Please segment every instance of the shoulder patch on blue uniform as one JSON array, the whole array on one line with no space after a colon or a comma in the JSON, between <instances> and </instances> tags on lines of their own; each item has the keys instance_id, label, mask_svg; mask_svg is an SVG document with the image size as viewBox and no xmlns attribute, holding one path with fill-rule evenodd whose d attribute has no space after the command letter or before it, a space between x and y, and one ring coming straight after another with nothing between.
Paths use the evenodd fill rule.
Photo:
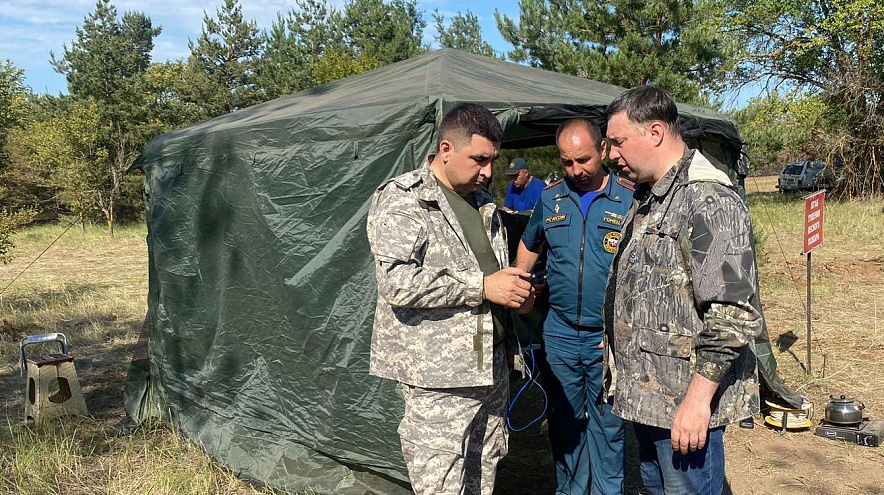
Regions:
<instances>
[{"instance_id":1,"label":"shoulder patch on blue uniform","mask_svg":"<svg viewBox=\"0 0 884 495\"><path fill-rule=\"evenodd\" d=\"M635 183L627 179L622 177L618 177L617 179L617 183L621 186L629 190L634 192L635 190Z\"/></svg>"},{"instance_id":2,"label":"shoulder patch on blue uniform","mask_svg":"<svg viewBox=\"0 0 884 495\"><path fill-rule=\"evenodd\" d=\"M544 189L545 190L552 188L553 186L557 185L562 182L562 178L558 180L553 182L546 186Z\"/></svg>"}]
</instances>

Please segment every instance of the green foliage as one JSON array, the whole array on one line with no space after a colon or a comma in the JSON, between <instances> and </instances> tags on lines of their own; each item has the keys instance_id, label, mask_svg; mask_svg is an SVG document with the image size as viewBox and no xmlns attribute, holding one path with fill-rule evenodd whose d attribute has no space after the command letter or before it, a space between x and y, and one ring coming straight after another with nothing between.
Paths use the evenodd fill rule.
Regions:
<instances>
[{"instance_id":1,"label":"green foliage","mask_svg":"<svg viewBox=\"0 0 884 495\"><path fill-rule=\"evenodd\" d=\"M16 67L7 59L0 64L0 172L6 165L7 160L6 151L6 138L8 133L12 128L19 127L25 120L27 113L27 101L30 95L30 89L24 85L24 71Z\"/></svg>"},{"instance_id":2,"label":"green foliage","mask_svg":"<svg viewBox=\"0 0 884 495\"><path fill-rule=\"evenodd\" d=\"M36 214L35 210L28 208L13 211L6 209L0 210L0 264L8 263L11 259L10 250L15 246L10 238L15 229L31 222Z\"/></svg>"},{"instance_id":3,"label":"green foliage","mask_svg":"<svg viewBox=\"0 0 884 495\"><path fill-rule=\"evenodd\" d=\"M71 42L70 47L65 44L62 58L57 58L51 52L51 62L56 71L66 76L69 94L75 99L93 98L97 103L103 124L101 131L105 146L111 148L107 141L114 130L119 128L126 132L141 121L142 111L131 97L141 75L150 64L150 53L153 48L153 39L160 34L162 28L153 28L150 18L139 12L127 12L118 21L116 8L107 0L98 0L94 12L86 17L82 27L76 28L76 39Z\"/></svg>"},{"instance_id":4,"label":"green foliage","mask_svg":"<svg viewBox=\"0 0 884 495\"><path fill-rule=\"evenodd\" d=\"M311 70L312 82L314 86L325 84L340 79L372 70L381 66L381 62L372 56L367 56L357 57L346 50L333 50L328 52L321 58L312 64Z\"/></svg>"},{"instance_id":5,"label":"green foliage","mask_svg":"<svg viewBox=\"0 0 884 495\"><path fill-rule=\"evenodd\" d=\"M825 106L819 98L793 93L783 96L775 91L767 96L750 99L746 107L732 113L740 128L742 137L748 144L748 151L754 173L778 173L787 162L824 156L828 151L820 149L819 130L824 123Z\"/></svg>"},{"instance_id":6,"label":"green foliage","mask_svg":"<svg viewBox=\"0 0 884 495\"><path fill-rule=\"evenodd\" d=\"M264 47L264 37L260 34L255 21L245 21L238 0L225 0L223 6L217 10L215 19L205 14L201 34L196 43L190 41L189 46L193 63L198 67L210 84L200 83L209 91L203 96L211 114L218 115L249 106L260 101L256 79L255 66Z\"/></svg>"},{"instance_id":7,"label":"green foliage","mask_svg":"<svg viewBox=\"0 0 884 495\"><path fill-rule=\"evenodd\" d=\"M483 40L479 23L477 16L468 10L465 14L458 13L452 17L446 28L445 19L436 9L433 15L437 32L435 37L441 47L456 49L490 57L498 57L490 44Z\"/></svg>"},{"instance_id":8,"label":"green foliage","mask_svg":"<svg viewBox=\"0 0 884 495\"><path fill-rule=\"evenodd\" d=\"M550 70L584 77L626 87L652 83L667 90L678 100L693 103L706 103L708 98L703 91L717 91L723 87L734 52L731 42L718 31L701 22L709 13L710 5L704 0L672 0L643 3L627 0L521 0L519 22L495 12L498 28L505 39L516 48L507 54L513 60Z\"/></svg>"},{"instance_id":9,"label":"green foliage","mask_svg":"<svg viewBox=\"0 0 884 495\"><path fill-rule=\"evenodd\" d=\"M73 102L66 111L48 120L34 122L20 134L20 162L31 170L35 181L53 191L60 205L84 221L98 211L99 192L104 185L103 169L108 160L108 151L101 146L99 129L102 125L99 104L94 100L89 99L82 102Z\"/></svg>"},{"instance_id":10,"label":"green foliage","mask_svg":"<svg viewBox=\"0 0 884 495\"><path fill-rule=\"evenodd\" d=\"M152 64L143 75L139 94L133 96L140 98L143 106L147 111L148 119L142 122L145 135L151 137L213 117L210 106L201 101L203 95L210 91L208 80L196 65L192 58L185 61L179 60Z\"/></svg>"},{"instance_id":11,"label":"green foliage","mask_svg":"<svg viewBox=\"0 0 884 495\"><path fill-rule=\"evenodd\" d=\"M266 37L267 41L263 55L256 67L258 83L264 91L266 98L274 98L296 92L333 79L324 66L326 73L318 77L315 71L317 65L332 66L337 64L322 61L326 56L341 57L347 54L347 59L354 60L350 50L345 50L339 12L328 7L326 0L296 0L296 8L291 9L286 15L279 14ZM339 71L347 75L359 72L355 67L352 71Z\"/></svg>"},{"instance_id":12,"label":"green foliage","mask_svg":"<svg viewBox=\"0 0 884 495\"><path fill-rule=\"evenodd\" d=\"M817 130L820 148L828 149L831 160L844 162L844 180L840 182L840 192L852 196L870 196L884 193L884 117L879 108L884 95L884 4L871 0L814 0L809 2L770 0L709 0L716 4L715 15L709 17L708 22L733 39L741 41L738 65L732 83L738 85L751 81L771 79L788 85L819 100L825 108Z\"/></svg>"},{"instance_id":13,"label":"green foliage","mask_svg":"<svg viewBox=\"0 0 884 495\"><path fill-rule=\"evenodd\" d=\"M427 50L422 44L423 30L426 24L423 20L422 13L417 7L416 0L393 0L386 3L382 0L350 0L344 7L341 19L341 28L346 42L354 51L356 58L366 58L378 60L383 65L394 63L417 55Z\"/></svg>"},{"instance_id":14,"label":"green foliage","mask_svg":"<svg viewBox=\"0 0 884 495\"><path fill-rule=\"evenodd\" d=\"M353 0L345 4L341 11L329 7L326 0L296 0L296 6L285 15L279 15L266 36L266 47L260 61L256 64L257 80L266 98L273 98L330 82L415 56L424 50L421 41L425 24L415 2L398 0L386 3L380 0Z\"/></svg>"}]
</instances>

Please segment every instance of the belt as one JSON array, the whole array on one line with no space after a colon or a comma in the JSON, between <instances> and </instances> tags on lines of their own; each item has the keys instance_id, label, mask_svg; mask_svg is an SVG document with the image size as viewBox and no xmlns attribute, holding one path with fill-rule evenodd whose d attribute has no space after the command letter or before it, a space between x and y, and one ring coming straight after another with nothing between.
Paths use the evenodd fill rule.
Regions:
<instances>
[{"instance_id":1,"label":"belt","mask_svg":"<svg viewBox=\"0 0 884 495\"><path fill-rule=\"evenodd\" d=\"M575 329L579 331L594 332L600 332L604 330L604 327L600 326L583 326L575 325Z\"/></svg>"}]
</instances>

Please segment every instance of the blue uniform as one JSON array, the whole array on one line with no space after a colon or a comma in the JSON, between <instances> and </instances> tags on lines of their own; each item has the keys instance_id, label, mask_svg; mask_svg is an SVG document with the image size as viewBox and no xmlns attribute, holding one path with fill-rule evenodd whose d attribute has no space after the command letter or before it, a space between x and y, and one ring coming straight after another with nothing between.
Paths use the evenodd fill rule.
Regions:
<instances>
[{"instance_id":1,"label":"blue uniform","mask_svg":"<svg viewBox=\"0 0 884 495\"><path fill-rule=\"evenodd\" d=\"M532 176L525 188L517 188L511 181L507 189L504 206L514 211L526 211L534 208L546 185L544 181Z\"/></svg>"},{"instance_id":2,"label":"blue uniform","mask_svg":"<svg viewBox=\"0 0 884 495\"><path fill-rule=\"evenodd\" d=\"M549 432L556 469L557 494L585 494L591 488L593 494L622 494L625 456L625 437L622 420L613 414L609 404L597 405L603 382L603 350L598 347L603 335L601 313L608 273L620 238L620 228L632 202L632 183L611 174L605 187L591 200L584 216L581 198L585 194L575 188L568 179L553 183L544 190L522 237L527 248L537 253L544 244L548 247L547 261L550 310L544 323L543 338L546 358L542 375L550 399Z\"/></svg>"}]
</instances>

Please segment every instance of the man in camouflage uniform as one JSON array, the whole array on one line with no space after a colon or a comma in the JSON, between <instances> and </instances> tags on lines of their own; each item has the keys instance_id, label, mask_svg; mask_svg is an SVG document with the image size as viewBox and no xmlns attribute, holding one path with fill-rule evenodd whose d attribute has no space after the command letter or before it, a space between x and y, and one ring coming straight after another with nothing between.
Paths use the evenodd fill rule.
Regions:
<instances>
[{"instance_id":1,"label":"man in camouflage uniform","mask_svg":"<svg viewBox=\"0 0 884 495\"><path fill-rule=\"evenodd\" d=\"M466 103L447 113L440 124L438 148L423 167L387 181L377 189L368 217L367 232L375 262L379 295L372 338L370 369L372 375L399 381L406 406L398 432L413 489L416 494L492 494L497 463L507 453L506 404L508 398L506 353L504 343L509 308L516 309L534 300L528 272L508 267L507 241L491 195L481 186L490 178L493 160L498 156L503 131L495 117L485 107Z\"/></svg>"},{"instance_id":2,"label":"man in camouflage uniform","mask_svg":"<svg viewBox=\"0 0 884 495\"><path fill-rule=\"evenodd\" d=\"M677 107L663 90L643 85L624 93L608 106L606 116L611 160L616 160L622 174L638 184L608 281L604 312L607 350L614 355L608 362L615 414L633 422L639 444L642 479L650 493L721 494L724 475L724 426L751 416L760 410L754 341L762 326L761 314L750 302L756 300L756 268L750 244L750 223L747 209L725 174L714 167L701 153L687 148L679 134Z\"/></svg>"}]
</instances>

